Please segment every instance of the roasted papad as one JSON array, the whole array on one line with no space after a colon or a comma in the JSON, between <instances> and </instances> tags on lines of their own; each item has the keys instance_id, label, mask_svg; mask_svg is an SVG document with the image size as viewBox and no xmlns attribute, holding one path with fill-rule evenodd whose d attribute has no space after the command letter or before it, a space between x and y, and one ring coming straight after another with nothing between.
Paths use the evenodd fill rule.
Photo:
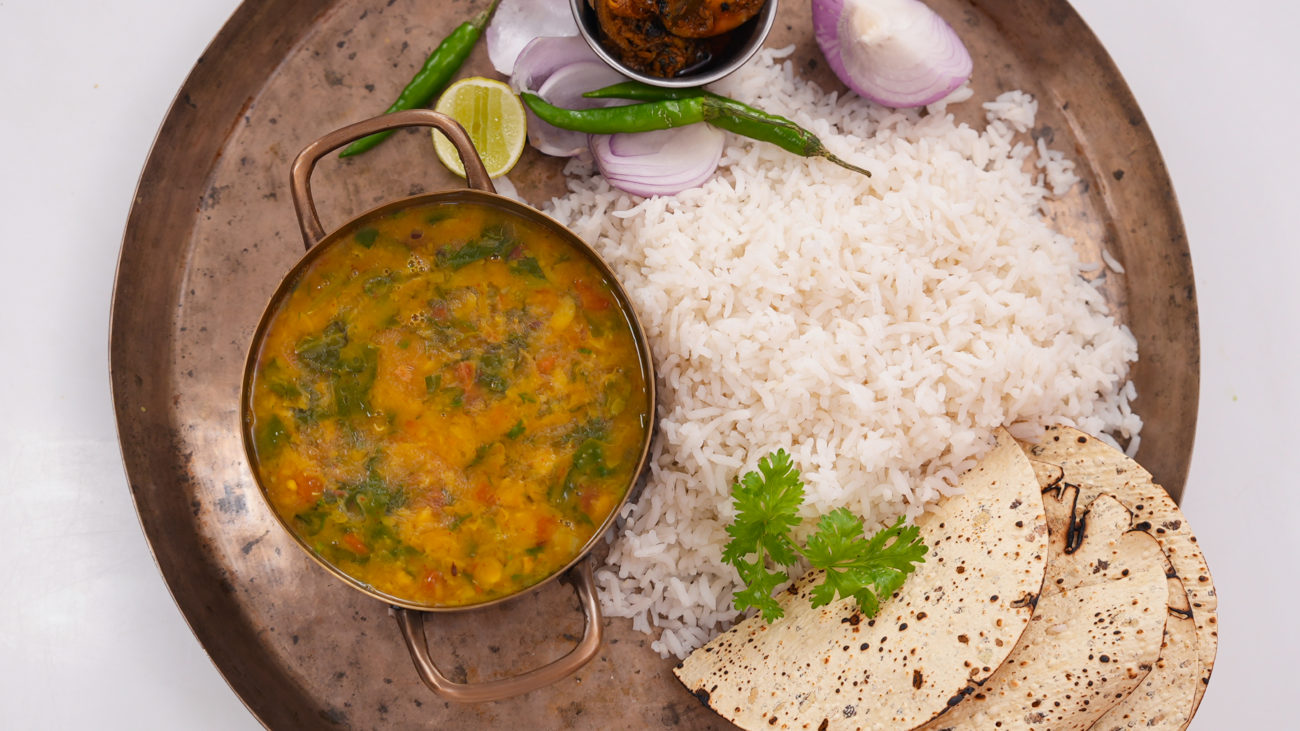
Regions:
<instances>
[{"instance_id":1,"label":"roasted papad","mask_svg":"<svg viewBox=\"0 0 1300 731\"><path fill-rule=\"evenodd\" d=\"M928 730L1012 728L1042 731L1083 731L1141 684L1159 657L1167 610L1168 586L1158 543L1145 532L1128 530L1127 512L1113 497L1096 497L1094 515L1084 515L1075 510L1074 494L1051 491L1042 495L1050 533L1045 583L1032 621L1005 663L985 683L972 685L967 696L944 714L921 728Z\"/></svg>"},{"instance_id":2,"label":"roasted papad","mask_svg":"<svg viewBox=\"0 0 1300 731\"><path fill-rule=\"evenodd\" d=\"M1136 527L1147 529L1160 545L1185 589L1196 629L1196 649L1199 668L1192 711L1198 706L1209 680L1217 651L1217 598L1206 560L1184 516L1165 490L1154 482L1151 474L1121 452L1098 439L1071 427L1054 425L1033 441L1022 444L1042 479L1049 479L1059 468L1061 482L1079 487L1079 504L1086 507L1101 493L1111 493L1133 513Z\"/></svg>"},{"instance_id":3,"label":"roasted papad","mask_svg":"<svg viewBox=\"0 0 1300 731\"><path fill-rule=\"evenodd\" d=\"M1148 675L1137 688L1108 711L1092 727L1099 731L1117 731L1121 729L1182 729L1189 723L1194 709L1195 690L1199 684L1195 627L1185 590L1166 557L1162 554L1163 568L1167 576L1166 603L1168 614L1159 658ZM1095 499L1086 514L1074 509L1075 523L1066 527L1067 547L1085 526L1091 531L1104 524L1107 531L1134 530L1137 523L1132 513L1118 501L1107 495L1105 500ZM1079 488L1062 485L1060 467L1048 464L1049 469L1038 469L1040 483L1050 492L1060 494L1059 503L1078 504ZM1098 563L1091 565L1075 562L1076 569L1089 572L1133 570L1133 555L1097 556ZM1049 509L1049 527L1056 532L1061 527L1053 524L1059 513Z\"/></svg>"},{"instance_id":4,"label":"roasted papad","mask_svg":"<svg viewBox=\"0 0 1300 731\"><path fill-rule=\"evenodd\" d=\"M750 617L690 655L674 672L687 688L721 715L745 729L894 729L915 727L939 714L971 687L985 681L1002 663L1025 631L1043 585L1048 533L1038 482L1024 453L1006 432L999 429L997 446L959 482L964 493L943 499L916 523L930 552L898 592L884 602L876 619L866 619L851 598L813 609L807 596L824 574L810 571L778 596L786 616L769 625L759 617Z\"/></svg>"},{"instance_id":5,"label":"roasted papad","mask_svg":"<svg viewBox=\"0 0 1300 731\"><path fill-rule=\"evenodd\" d=\"M1196 629L1181 580L1172 575L1168 580L1168 611L1160 657L1151 671L1136 690L1113 707L1093 725L1094 731L1123 731L1131 729L1164 730L1185 729L1191 721L1196 701L1196 689L1200 686L1199 667L1196 651Z\"/></svg>"}]
</instances>

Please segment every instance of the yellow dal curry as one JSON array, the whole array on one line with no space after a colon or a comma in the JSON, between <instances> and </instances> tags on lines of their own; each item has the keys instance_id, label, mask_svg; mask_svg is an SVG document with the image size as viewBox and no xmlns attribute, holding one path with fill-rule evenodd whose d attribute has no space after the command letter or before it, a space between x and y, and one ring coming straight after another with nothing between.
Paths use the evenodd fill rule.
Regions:
<instances>
[{"instance_id":1,"label":"yellow dal curry","mask_svg":"<svg viewBox=\"0 0 1300 731\"><path fill-rule=\"evenodd\" d=\"M461 606L506 596L545 579L573 559L623 498L641 458L652 409L629 319L603 274L589 259L538 224L487 204L429 203L362 222L308 265L272 314L258 353L250 388L251 423L247 424L256 470L275 510L317 556L382 594L428 606Z\"/></svg>"}]
</instances>

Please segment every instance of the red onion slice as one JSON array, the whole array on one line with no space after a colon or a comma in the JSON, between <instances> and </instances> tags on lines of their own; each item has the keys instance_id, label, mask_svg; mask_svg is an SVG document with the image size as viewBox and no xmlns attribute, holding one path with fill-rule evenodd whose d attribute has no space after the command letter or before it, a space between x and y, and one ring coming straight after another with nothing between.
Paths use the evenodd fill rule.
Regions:
<instances>
[{"instance_id":1,"label":"red onion slice","mask_svg":"<svg viewBox=\"0 0 1300 731\"><path fill-rule=\"evenodd\" d=\"M721 157L725 140L724 132L703 123L678 128L639 133L591 136L591 150L599 170L613 187L639 196L670 195L704 184L714 174Z\"/></svg>"},{"instance_id":2,"label":"red onion slice","mask_svg":"<svg viewBox=\"0 0 1300 731\"><path fill-rule=\"evenodd\" d=\"M549 103L568 109L579 109L626 104L631 102L615 99L590 99L582 97L583 93L624 81L625 77L601 61L583 61L564 66L552 73L538 89L537 94ZM588 148L588 133L559 129L539 119L528 110L528 141L538 150L549 155L567 157L579 154Z\"/></svg>"},{"instance_id":3,"label":"red onion slice","mask_svg":"<svg viewBox=\"0 0 1300 731\"><path fill-rule=\"evenodd\" d=\"M501 0L485 33L489 59L498 72L508 76L512 74L519 55L527 43L540 36L571 36L577 38L579 31L568 4L559 0Z\"/></svg>"},{"instance_id":4,"label":"red onion slice","mask_svg":"<svg viewBox=\"0 0 1300 731\"><path fill-rule=\"evenodd\" d=\"M511 87L517 92L524 91L537 92L539 88L556 70L574 63L590 61L601 62L600 58L580 36L539 36L528 42L516 59L510 81Z\"/></svg>"},{"instance_id":5,"label":"red onion slice","mask_svg":"<svg viewBox=\"0 0 1300 731\"><path fill-rule=\"evenodd\" d=\"M878 103L895 108L918 107L938 101L963 84L970 76L973 66L969 52L950 25L920 0L812 0L815 37L834 73L855 92Z\"/></svg>"},{"instance_id":6,"label":"red onion slice","mask_svg":"<svg viewBox=\"0 0 1300 731\"><path fill-rule=\"evenodd\" d=\"M601 60L582 38L542 36L531 40L518 56L510 82L512 89L536 93L550 103L567 108L588 108L631 103L623 100L582 98L582 93L627 80ZM587 134L560 129L539 120L531 111L526 111L528 122L528 138L531 145L545 154L565 157L579 154L588 148Z\"/></svg>"},{"instance_id":7,"label":"red onion slice","mask_svg":"<svg viewBox=\"0 0 1300 731\"><path fill-rule=\"evenodd\" d=\"M583 109L607 106L614 106L633 103L629 100L584 98L584 93L625 81L628 79L602 61L597 60L572 63L553 72L538 89L536 93L549 103L567 109Z\"/></svg>"}]
</instances>

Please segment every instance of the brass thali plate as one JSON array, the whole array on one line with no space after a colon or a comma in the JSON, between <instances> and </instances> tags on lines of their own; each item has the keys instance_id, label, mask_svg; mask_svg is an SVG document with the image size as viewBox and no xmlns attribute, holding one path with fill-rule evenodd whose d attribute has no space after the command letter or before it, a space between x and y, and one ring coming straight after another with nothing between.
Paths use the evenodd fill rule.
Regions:
<instances>
[{"instance_id":1,"label":"brass thali plate","mask_svg":"<svg viewBox=\"0 0 1300 731\"><path fill-rule=\"evenodd\" d=\"M171 592L205 650L249 709L271 728L491 728L728 728L670 676L672 661L660 659L626 619L605 619L606 645L599 656L569 680L509 701L463 706L443 701L420 683L388 608L339 582L302 555L259 497L240 447L239 388L244 356L265 301L302 252L288 185L290 162L299 149L322 134L382 111L435 43L483 3L404 0L249 0L237 10L195 66L168 113L144 169L124 237L114 294L110 350L112 387L124 459L141 522ZM1073 9L1063 0L934 0L931 4L957 28L974 56L976 101L1018 87L1040 101L1035 134L1076 160L1083 186L1048 210L1056 228L1077 239L1084 259L1098 261L1102 245L1125 266L1126 274L1106 273L1102 286L1116 314L1136 334L1141 359L1133 369L1144 426L1138 458L1177 498L1190 462L1199 387L1199 343L1194 282L1184 230L1169 177L1146 121L1111 59ZM572 590L555 584L504 605L429 622L434 658L463 682L494 678L563 655L581 631L582 619ZM424 131L409 131L360 158L323 160L313 180L327 230L382 202L423 192L464 186L438 163ZM806 2L784 1L768 46L798 44L792 60L800 74L829 90L841 88L815 49ZM560 162L528 150L510 178L534 206L565 191ZM461 75L496 76L480 43ZM983 122L975 101L953 111L974 124Z\"/></svg>"}]
</instances>

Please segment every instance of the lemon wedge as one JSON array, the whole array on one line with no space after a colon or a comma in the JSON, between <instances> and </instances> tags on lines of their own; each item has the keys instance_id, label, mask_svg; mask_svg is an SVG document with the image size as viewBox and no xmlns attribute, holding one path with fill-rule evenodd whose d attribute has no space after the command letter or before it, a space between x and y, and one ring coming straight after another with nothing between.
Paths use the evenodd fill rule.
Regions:
<instances>
[{"instance_id":1,"label":"lemon wedge","mask_svg":"<svg viewBox=\"0 0 1300 731\"><path fill-rule=\"evenodd\" d=\"M526 118L523 104L507 84L496 80L479 77L470 77L457 81L447 88L436 104L435 111L448 115L460 123L467 131L485 166L490 177L497 178L509 172L520 159L526 139ZM465 169L454 146L447 137L435 129L432 133L435 150L440 160L448 169L465 178Z\"/></svg>"}]
</instances>

